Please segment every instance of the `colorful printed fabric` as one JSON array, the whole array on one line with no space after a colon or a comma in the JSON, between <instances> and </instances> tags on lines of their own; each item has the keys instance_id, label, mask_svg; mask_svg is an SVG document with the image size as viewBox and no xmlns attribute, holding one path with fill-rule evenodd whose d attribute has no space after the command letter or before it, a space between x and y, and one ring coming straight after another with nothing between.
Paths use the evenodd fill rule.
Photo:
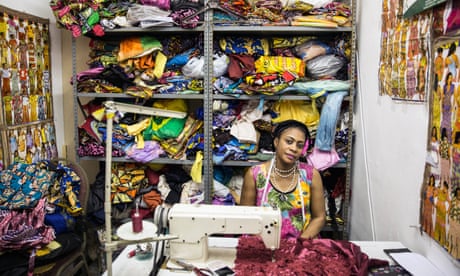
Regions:
<instances>
[{"instance_id":1,"label":"colorful printed fabric","mask_svg":"<svg viewBox=\"0 0 460 276\"><path fill-rule=\"evenodd\" d=\"M267 183L268 172L270 168L266 163L262 163L251 168L255 183L256 183L257 195L256 206L270 205L274 205L281 209L282 215L282 238L293 237L299 237L302 231L306 228L310 221L311 216L310 207L310 189L312 181L313 171L313 167L305 163L299 163L300 182L301 192L298 186L295 190L287 194L281 193L274 188L271 184ZM300 196L302 193L305 212L305 221L303 221L302 214L302 200ZM280 200L283 195L287 197L286 201ZM263 198L265 188L267 189L265 198Z\"/></svg>"},{"instance_id":2,"label":"colorful printed fabric","mask_svg":"<svg viewBox=\"0 0 460 276\"><path fill-rule=\"evenodd\" d=\"M0 173L0 209L29 209L35 207L40 199L47 194L50 186L54 178L55 172L50 171L46 162L42 162L35 164L29 164L17 162L12 164L5 170Z\"/></svg>"},{"instance_id":3,"label":"colorful printed fabric","mask_svg":"<svg viewBox=\"0 0 460 276\"><path fill-rule=\"evenodd\" d=\"M135 198L139 189L143 183L147 181L145 174L145 170L143 166L139 166L134 163L127 163L123 164L119 163L120 164L112 164L112 177L111 175L112 182L112 194L111 192L112 203L116 204L121 203L128 203L132 202Z\"/></svg>"},{"instance_id":4,"label":"colorful printed fabric","mask_svg":"<svg viewBox=\"0 0 460 276\"><path fill-rule=\"evenodd\" d=\"M36 247L45 245L52 241L55 237L53 228L44 224L46 198L40 198L38 203L31 211L27 210L0 210L0 251L3 251L7 249L12 249L16 250Z\"/></svg>"},{"instance_id":5,"label":"colorful printed fabric","mask_svg":"<svg viewBox=\"0 0 460 276\"><path fill-rule=\"evenodd\" d=\"M242 37L226 37L219 40L219 44L222 51L227 55L232 54L241 54L259 56L264 56L269 54L270 43L268 39L257 39Z\"/></svg>"}]
</instances>

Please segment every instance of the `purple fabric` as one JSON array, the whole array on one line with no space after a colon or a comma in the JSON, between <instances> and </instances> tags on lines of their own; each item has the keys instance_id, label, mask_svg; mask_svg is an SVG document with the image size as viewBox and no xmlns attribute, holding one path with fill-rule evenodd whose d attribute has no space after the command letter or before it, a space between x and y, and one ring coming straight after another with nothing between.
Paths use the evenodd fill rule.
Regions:
<instances>
[{"instance_id":1,"label":"purple fabric","mask_svg":"<svg viewBox=\"0 0 460 276\"><path fill-rule=\"evenodd\" d=\"M144 5L151 6L155 6L161 9L165 10L169 10L170 8L170 1L168 0L140 0L140 3Z\"/></svg>"},{"instance_id":2,"label":"purple fabric","mask_svg":"<svg viewBox=\"0 0 460 276\"><path fill-rule=\"evenodd\" d=\"M149 162L154 159L158 158L165 153L164 152L164 151L161 147L158 142L151 140L153 141L145 141L144 146L144 148L140 149L137 148L137 144L133 144L126 152L127 156L132 159L138 162L145 163Z\"/></svg>"}]
</instances>

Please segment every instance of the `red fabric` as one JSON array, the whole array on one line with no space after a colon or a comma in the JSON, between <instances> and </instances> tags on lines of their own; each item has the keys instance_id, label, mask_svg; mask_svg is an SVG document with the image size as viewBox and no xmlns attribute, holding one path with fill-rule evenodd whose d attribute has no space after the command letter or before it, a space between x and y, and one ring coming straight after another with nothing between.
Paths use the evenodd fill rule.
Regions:
<instances>
[{"instance_id":1,"label":"red fabric","mask_svg":"<svg viewBox=\"0 0 460 276\"><path fill-rule=\"evenodd\" d=\"M254 72L255 70L254 59L253 57L249 55L245 55L231 54L230 56L229 54L229 59L228 74L230 79L237 80L245 76Z\"/></svg>"},{"instance_id":2,"label":"red fabric","mask_svg":"<svg viewBox=\"0 0 460 276\"><path fill-rule=\"evenodd\" d=\"M150 185L157 186L159 182L160 173L151 169L152 168L147 167L145 170L145 174L148 180L148 182Z\"/></svg>"},{"instance_id":3,"label":"red fabric","mask_svg":"<svg viewBox=\"0 0 460 276\"><path fill-rule=\"evenodd\" d=\"M259 236L241 236L237 248L237 255L234 269L237 275L267 276L272 275L351 275L364 276L368 275L368 270L371 266L380 266L387 265L388 262L380 260L370 260L368 256L360 250L360 247L348 241L339 241L328 239L282 239L278 250L274 251L274 261L272 261L272 251L266 248Z\"/></svg>"}]
</instances>

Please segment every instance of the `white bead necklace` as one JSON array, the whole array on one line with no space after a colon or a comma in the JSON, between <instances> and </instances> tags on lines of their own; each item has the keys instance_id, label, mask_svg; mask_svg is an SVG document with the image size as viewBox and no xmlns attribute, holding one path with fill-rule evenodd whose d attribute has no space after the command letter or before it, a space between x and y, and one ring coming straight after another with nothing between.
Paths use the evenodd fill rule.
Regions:
<instances>
[{"instance_id":1,"label":"white bead necklace","mask_svg":"<svg viewBox=\"0 0 460 276\"><path fill-rule=\"evenodd\" d=\"M276 173L271 178L272 186L274 186L279 192L280 193L279 198L281 201L285 201L288 199L286 194L290 192L294 189L297 184L297 180L296 182L297 176L297 166L294 166L294 170L289 174L292 175L291 183L285 189L281 189L280 185L277 183L276 178L276 174L277 176L276 170L272 170Z\"/></svg>"}]
</instances>

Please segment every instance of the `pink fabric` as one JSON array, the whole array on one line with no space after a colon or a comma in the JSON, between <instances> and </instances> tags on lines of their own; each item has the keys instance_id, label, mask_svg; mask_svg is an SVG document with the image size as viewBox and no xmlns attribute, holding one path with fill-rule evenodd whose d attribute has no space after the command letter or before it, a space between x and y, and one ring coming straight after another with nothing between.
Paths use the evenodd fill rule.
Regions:
<instances>
[{"instance_id":1,"label":"pink fabric","mask_svg":"<svg viewBox=\"0 0 460 276\"><path fill-rule=\"evenodd\" d=\"M318 170L321 171L325 170L333 166L340 161L340 158L338 154L334 148L329 152L327 151L322 151L318 149L315 147L310 155L307 156L308 163Z\"/></svg>"},{"instance_id":2,"label":"pink fabric","mask_svg":"<svg viewBox=\"0 0 460 276\"><path fill-rule=\"evenodd\" d=\"M457 30L460 29L460 3L457 1L452 1L452 6L450 10L448 11L448 15L446 21L445 28L445 32L443 33L449 33Z\"/></svg>"},{"instance_id":3,"label":"pink fabric","mask_svg":"<svg viewBox=\"0 0 460 276\"><path fill-rule=\"evenodd\" d=\"M353 275L364 276L368 275L368 269L372 266L383 266L389 263L382 260L371 260L366 254L361 251L359 246L347 241L339 241L328 239L297 239L293 238L287 239L282 239L278 250L274 251L274 261L272 261L272 251L266 248L259 236L241 236L237 248L237 255L234 269L237 275L267 276L290 275Z\"/></svg>"}]
</instances>

